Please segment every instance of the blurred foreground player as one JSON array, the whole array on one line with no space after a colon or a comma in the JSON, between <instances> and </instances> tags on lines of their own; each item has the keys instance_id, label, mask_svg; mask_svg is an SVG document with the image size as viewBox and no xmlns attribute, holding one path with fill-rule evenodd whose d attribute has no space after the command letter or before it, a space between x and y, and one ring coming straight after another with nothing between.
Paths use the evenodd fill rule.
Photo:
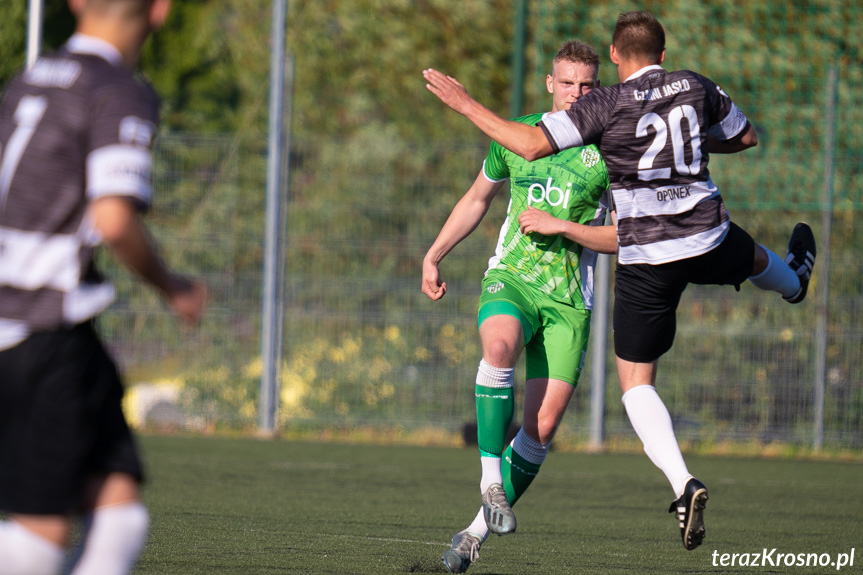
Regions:
<instances>
[{"instance_id":1,"label":"blurred foreground player","mask_svg":"<svg viewBox=\"0 0 863 575\"><path fill-rule=\"evenodd\" d=\"M0 575L37 575L58 573L65 563L72 521L84 517L83 541L68 557L72 575L129 573L146 540L149 517L139 497L141 466L134 441L120 408L123 389L116 369L95 332L91 321L113 301L113 288L94 270L94 247L105 242L120 261L159 291L176 314L192 323L199 318L207 298L204 285L171 272L159 257L138 214L151 203L151 146L158 119L158 97L134 74L143 42L167 17L171 0L68 0L77 23L76 32L58 52L39 59L29 70L23 71L6 87L0 107L0 392L0 510L9 516L0 523Z\"/></svg>"}]
</instances>

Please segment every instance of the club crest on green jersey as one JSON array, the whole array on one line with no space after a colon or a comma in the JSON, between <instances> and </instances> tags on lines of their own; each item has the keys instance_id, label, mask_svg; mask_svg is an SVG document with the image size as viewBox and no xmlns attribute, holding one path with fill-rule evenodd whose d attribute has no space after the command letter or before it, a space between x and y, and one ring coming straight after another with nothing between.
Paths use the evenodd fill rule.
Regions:
<instances>
[{"instance_id":1,"label":"club crest on green jersey","mask_svg":"<svg viewBox=\"0 0 863 575\"><path fill-rule=\"evenodd\" d=\"M583 147L580 153L581 159L585 166L586 167L590 168L597 164L600 161L601 157L598 151L594 148L588 147Z\"/></svg>"}]
</instances>

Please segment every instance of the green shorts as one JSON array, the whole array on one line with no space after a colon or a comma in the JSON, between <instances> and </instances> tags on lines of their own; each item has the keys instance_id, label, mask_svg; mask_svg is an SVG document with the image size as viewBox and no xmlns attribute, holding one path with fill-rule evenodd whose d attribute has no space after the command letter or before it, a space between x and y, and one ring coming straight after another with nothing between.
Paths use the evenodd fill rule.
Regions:
<instances>
[{"instance_id":1,"label":"green shorts","mask_svg":"<svg viewBox=\"0 0 863 575\"><path fill-rule=\"evenodd\" d=\"M526 284L514 274L499 270L490 270L482 282L482 290L479 301L478 325L490 316L502 314L511 315L519 320L523 328L525 347L526 379L544 378L561 380L576 386L584 364L589 336L591 310L577 309L553 299Z\"/></svg>"}]
</instances>

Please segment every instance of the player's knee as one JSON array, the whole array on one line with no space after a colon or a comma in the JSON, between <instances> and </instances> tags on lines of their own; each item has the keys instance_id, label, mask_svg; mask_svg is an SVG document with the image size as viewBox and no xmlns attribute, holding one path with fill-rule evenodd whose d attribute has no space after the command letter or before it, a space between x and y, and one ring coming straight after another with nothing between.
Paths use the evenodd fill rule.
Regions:
<instances>
[{"instance_id":1,"label":"player's knee","mask_svg":"<svg viewBox=\"0 0 863 575\"><path fill-rule=\"evenodd\" d=\"M764 272L769 264L770 261L769 254L764 247L756 243L754 248L753 269L749 276L755 276Z\"/></svg>"},{"instance_id":2,"label":"player's knee","mask_svg":"<svg viewBox=\"0 0 863 575\"><path fill-rule=\"evenodd\" d=\"M516 359L520 350L513 344L502 339L498 339L484 344L484 358L486 362L495 367L504 368L513 367Z\"/></svg>"}]
</instances>

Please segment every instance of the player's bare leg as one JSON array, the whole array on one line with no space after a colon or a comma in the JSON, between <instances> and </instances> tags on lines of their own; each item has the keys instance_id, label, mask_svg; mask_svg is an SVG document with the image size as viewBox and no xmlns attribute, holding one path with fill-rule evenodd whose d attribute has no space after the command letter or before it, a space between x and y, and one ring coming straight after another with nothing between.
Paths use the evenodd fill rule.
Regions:
<instances>
[{"instance_id":1,"label":"player's bare leg","mask_svg":"<svg viewBox=\"0 0 863 575\"><path fill-rule=\"evenodd\" d=\"M68 542L70 530L70 521L66 516L42 515L30 515L14 514L9 518L23 527L58 546L65 546Z\"/></svg>"},{"instance_id":2,"label":"player's bare leg","mask_svg":"<svg viewBox=\"0 0 863 575\"><path fill-rule=\"evenodd\" d=\"M556 379L533 379L526 382L525 395L524 418L523 427L526 433L537 442L544 444L549 444L553 438L574 393L575 388L572 384Z\"/></svg>"}]
</instances>

